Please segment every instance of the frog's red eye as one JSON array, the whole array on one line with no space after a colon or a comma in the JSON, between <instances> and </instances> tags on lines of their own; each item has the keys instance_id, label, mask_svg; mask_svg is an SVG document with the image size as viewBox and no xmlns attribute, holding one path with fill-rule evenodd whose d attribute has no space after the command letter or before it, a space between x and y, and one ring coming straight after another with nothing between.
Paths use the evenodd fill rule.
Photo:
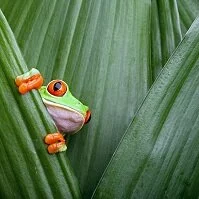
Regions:
<instances>
[{"instance_id":1,"label":"frog's red eye","mask_svg":"<svg viewBox=\"0 0 199 199\"><path fill-rule=\"evenodd\" d=\"M48 84L47 89L49 93L55 96L59 96L58 97L62 96L67 92L68 88L67 84L63 81L61 80L54 80L52 81Z\"/></svg>"}]
</instances>

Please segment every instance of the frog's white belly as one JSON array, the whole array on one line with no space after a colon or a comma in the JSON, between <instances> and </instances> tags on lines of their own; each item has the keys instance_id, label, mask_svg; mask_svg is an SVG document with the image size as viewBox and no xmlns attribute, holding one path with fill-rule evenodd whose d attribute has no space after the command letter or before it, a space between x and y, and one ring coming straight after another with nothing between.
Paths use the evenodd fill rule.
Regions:
<instances>
[{"instance_id":1,"label":"frog's white belly","mask_svg":"<svg viewBox=\"0 0 199 199\"><path fill-rule=\"evenodd\" d=\"M73 134L80 130L84 124L85 119L84 118L81 114L77 112L72 110L73 109L66 109L62 107L52 106L54 105L49 104L45 104L49 113L53 119L59 131L62 132L69 134Z\"/></svg>"}]
</instances>

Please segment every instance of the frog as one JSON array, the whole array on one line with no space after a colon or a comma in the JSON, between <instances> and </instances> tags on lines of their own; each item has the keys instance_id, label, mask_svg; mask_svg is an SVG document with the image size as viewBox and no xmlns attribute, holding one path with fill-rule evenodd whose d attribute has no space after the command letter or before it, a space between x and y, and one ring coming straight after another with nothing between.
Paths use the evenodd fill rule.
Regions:
<instances>
[{"instance_id":1,"label":"frog","mask_svg":"<svg viewBox=\"0 0 199 199\"><path fill-rule=\"evenodd\" d=\"M18 88L19 93L23 95L30 91L34 89L38 90L42 100L48 112L52 118L58 130L57 132L47 134L44 138L44 143L48 145L47 150L49 154L54 154L60 152L67 151L67 142L65 138L66 135L72 135L80 131L81 128L90 121L91 117L91 112L88 106L84 105L83 103L73 96L74 95L70 92L68 84L65 81L58 79L50 81L46 86L43 85L44 79L38 69L33 68L29 71L24 73L25 74L20 75L15 78L15 83Z\"/></svg>"}]
</instances>

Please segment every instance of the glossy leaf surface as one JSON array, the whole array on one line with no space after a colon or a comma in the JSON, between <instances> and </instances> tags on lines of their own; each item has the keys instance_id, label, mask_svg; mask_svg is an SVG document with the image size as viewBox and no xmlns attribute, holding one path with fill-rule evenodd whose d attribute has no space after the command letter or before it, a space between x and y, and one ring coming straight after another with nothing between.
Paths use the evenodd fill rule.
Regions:
<instances>
[{"instance_id":1,"label":"glossy leaf surface","mask_svg":"<svg viewBox=\"0 0 199 199\"><path fill-rule=\"evenodd\" d=\"M43 139L47 132L56 132L56 130L51 119L48 115L39 95L35 90L25 95L20 95L14 82L15 77L23 72L27 71L27 67L15 40L14 36L6 20L1 11L0 12L0 86L0 108L1 112L0 135L0 148L1 154L0 165L0 194L1 198L50 198L54 197L63 198L79 198L80 194L77 181L73 173L68 160L63 154L51 156L48 154Z\"/></svg>"},{"instance_id":2,"label":"glossy leaf surface","mask_svg":"<svg viewBox=\"0 0 199 199\"><path fill-rule=\"evenodd\" d=\"M125 1L115 0L108 1L104 0L30 0L26 1L22 0L0 0L0 5L4 12L15 35L20 48L29 68L33 66L37 67L45 77L45 84L55 78L64 79L69 85L72 92L83 102L89 105L92 111L92 121L80 131L82 132L70 138L68 154L77 175L84 198L89 198L93 191L118 143L122 137L147 91L169 57L181 40L181 33L179 19L179 12L184 35L197 14L197 0L179 0L177 5L175 0L171 1L129 0ZM194 9L191 19L182 13L184 9L191 14L193 7ZM44 113L42 108L40 112L40 118ZM182 24L188 24L186 27ZM127 192L130 190L122 190Z\"/></svg>"},{"instance_id":3,"label":"glossy leaf surface","mask_svg":"<svg viewBox=\"0 0 199 199\"><path fill-rule=\"evenodd\" d=\"M152 42L151 50L152 48L151 55L152 79L154 81L165 64L170 56L173 52L181 40L182 38L181 30L180 21L177 3L176 0L169 1L161 0L152 0L152 11L151 16L152 14L151 21L152 21L151 26L152 35L151 36L151 44Z\"/></svg>"},{"instance_id":4,"label":"glossy leaf surface","mask_svg":"<svg viewBox=\"0 0 199 199\"><path fill-rule=\"evenodd\" d=\"M197 0L177 0L177 1L179 12L181 23L181 28L184 35L189 28L192 23L199 14L199 1Z\"/></svg>"},{"instance_id":5,"label":"glossy leaf surface","mask_svg":"<svg viewBox=\"0 0 199 199\"><path fill-rule=\"evenodd\" d=\"M45 78L46 83L50 80L56 78L65 80L69 85L71 90L81 101L90 106L92 113L92 119L90 123L82 129L80 133L70 138L68 150L67 154L72 163L79 181L84 197L90 197L107 164L133 116L147 92L151 84L150 57L150 20L151 4L149 0L126 1L125 3L119 0L105 1L98 0L74 1L61 0L57 1L32 1L22 4L21 14L18 10L21 5L17 2L13 4L9 1L4 7L5 12L16 36L20 47L29 66L37 66Z\"/></svg>"},{"instance_id":6,"label":"glossy leaf surface","mask_svg":"<svg viewBox=\"0 0 199 199\"><path fill-rule=\"evenodd\" d=\"M188 198L195 198L199 195L198 188L198 183L199 167L198 163L199 151L199 121L198 117L199 113L199 58L199 17L193 24L185 36L183 40L167 63L158 79L156 81L127 131L112 159L97 189L93 198Z\"/></svg>"}]
</instances>

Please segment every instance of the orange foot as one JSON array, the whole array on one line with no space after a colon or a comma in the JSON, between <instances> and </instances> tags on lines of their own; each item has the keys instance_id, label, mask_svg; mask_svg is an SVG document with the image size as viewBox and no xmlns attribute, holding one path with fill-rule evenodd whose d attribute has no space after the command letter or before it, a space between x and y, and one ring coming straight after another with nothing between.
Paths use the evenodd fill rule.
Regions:
<instances>
[{"instance_id":1,"label":"orange foot","mask_svg":"<svg viewBox=\"0 0 199 199\"><path fill-rule=\"evenodd\" d=\"M52 154L59 152L65 151L67 149L66 142L62 134L58 132L57 133L49 134L46 136L45 135L44 142L49 145L48 147L48 151L51 155Z\"/></svg>"},{"instance_id":2,"label":"orange foot","mask_svg":"<svg viewBox=\"0 0 199 199\"><path fill-rule=\"evenodd\" d=\"M43 82L43 78L38 70L34 68L31 69L31 70L21 75L16 77L15 82L18 87L19 87L19 92L22 94L26 94L24 93L28 92L33 89L38 89L42 86Z\"/></svg>"}]
</instances>

